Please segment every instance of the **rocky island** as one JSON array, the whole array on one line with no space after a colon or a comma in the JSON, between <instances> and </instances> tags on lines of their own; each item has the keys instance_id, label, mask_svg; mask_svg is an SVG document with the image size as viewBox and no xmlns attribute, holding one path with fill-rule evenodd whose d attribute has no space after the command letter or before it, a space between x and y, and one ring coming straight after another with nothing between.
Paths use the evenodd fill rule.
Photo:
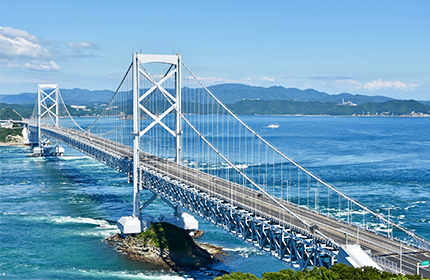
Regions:
<instances>
[{"instance_id":1,"label":"rocky island","mask_svg":"<svg viewBox=\"0 0 430 280\"><path fill-rule=\"evenodd\" d=\"M106 239L109 245L117 245L117 250L127 255L128 258L138 261L150 263L163 268L178 270L185 268L195 269L205 267L217 261L216 256L221 254L221 248L213 245L205 244L197 245L187 231L170 224L162 222L154 223L144 232L134 237L128 236L124 238L118 234Z\"/></svg>"}]
</instances>

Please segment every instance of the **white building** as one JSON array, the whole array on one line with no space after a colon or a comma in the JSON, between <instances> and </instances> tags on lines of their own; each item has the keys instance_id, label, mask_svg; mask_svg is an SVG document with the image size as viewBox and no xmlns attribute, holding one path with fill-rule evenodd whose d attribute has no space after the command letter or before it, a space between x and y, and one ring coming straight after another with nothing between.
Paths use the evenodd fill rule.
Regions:
<instances>
[{"instance_id":1,"label":"white building","mask_svg":"<svg viewBox=\"0 0 430 280\"><path fill-rule=\"evenodd\" d=\"M78 109L76 110L81 109L86 109L86 106L84 105L71 105L71 108Z\"/></svg>"},{"instance_id":2,"label":"white building","mask_svg":"<svg viewBox=\"0 0 430 280\"><path fill-rule=\"evenodd\" d=\"M345 102L343 98L342 100L342 104L340 105L351 106L356 106L358 105L350 101Z\"/></svg>"},{"instance_id":3,"label":"white building","mask_svg":"<svg viewBox=\"0 0 430 280\"><path fill-rule=\"evenodd\" d=\"M13 127L13 123L9 121L5 122L2 122L1 124L1 128L11 129Z\"/></svg>"}]
</instances>

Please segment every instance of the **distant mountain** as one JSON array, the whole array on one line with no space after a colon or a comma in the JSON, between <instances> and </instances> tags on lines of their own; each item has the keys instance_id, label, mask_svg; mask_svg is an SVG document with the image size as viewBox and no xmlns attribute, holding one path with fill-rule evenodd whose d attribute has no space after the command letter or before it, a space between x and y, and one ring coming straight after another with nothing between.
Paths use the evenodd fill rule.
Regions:
<instances>
[{"instance_id":1,"label":"distant mountain","mask_svg":"<svg viewBox=\"0 0 430 280\"><path fill-rule=\"evenodd\" d=\"M228 104L232 104L242 100L283 100L306 101L314 101L342 103L343 98L345 102L350 101L356 104L361 104L369 102L385 102L394 99L387 97L379 96L354 95L347 93L343 93L335 95L332 95L312 89L301 90L296 88L285 88L281 86L275 86L267 88L251 86L240 84L223 84L219 85L211 86L207 88L224 103Z\"/></svg>"},{"instance_id":2,"label":"distant mountain","mask_svg":"<svg viewBox=\"0 0 430 280\"><path fill-rule=\"evenodd\" d=\"M0 111L0 120L22 120L22 116L15 110L11 108L1 108ZM0 105L1 107L1 103Z\"/></svg>"},{"instance_id":3,"label":"distant mountain","mask_svg":"<svg viewBox=\"0 0 430 280\"><path fill-rule=\"evenodd\" d=\"M37 97L37 94L33 93L20 93L22 94L13 95L15 94L4 95L6 94L0 95L0 103L19 104L34 104Z\"/></svg>"},{"instance_id":4,"label":"distant mountain","mask_svg":"<svg viewBox=\"0 0 430 280\"><path fill-rule=\"evenodd\" d=\"M208 87L209 90L222 102L226 104L232 104L244 100L282 100L305 101L333 102L341 105L343 99L345 102L350 101L358 105L369 102L380 103L392 100L392 98L380 96L353 95L349 93L344 93L333 95L311 89L302 90L295 88L285 88L281 86L265 87L261 87L238 84L222 84ZM97 103L107 103L114 94L112 90L98 90L92 91L84 89L74 88L76 89L60 89L61 94L65 102L70 105L85 105ZM12 104L34 104L37 97L37 93L22 93L17 95L0 95L0 102ZM186 96L183 101L187 101Z\"/></svg>"},{"instance_id":5,"label":"distant mountain","mask_svg":"<svg viewBox=\"0 0 430 280\"><path fill-rule=\"evenodd\" d=\"M96 90L92 91L84 89L75 88L73 89L60 89L61 94L66 104L75 105L82 105L98 103L106 103L110 100L114 93L113 91L107 90ZM25 104L27 105L36 103L37 93L22 93L15 95L11 94L5 95L0 95L0 103L19 104Z\"/></svg>"},{"instance_id":6,"label":"distant mountain","mask_svg":"<svg viewBox=\"0 0 430 280\"><path fill-rule=\"evenodd\" d=\"M208 87L210 91L222 102L237 114L292 114L317 115L428 115L430 106L428 102L419 102L411 100L395 100L391 98L379 96L354 95L347 93L332 95L311 89L303 90L278 86L268 88L251 86L240 84L223 84ZM59 89L66 105L85 105L89 108L93 107L91 114L98 114L98 110L112 98L114 92L109 90L93 91L75 88L76 89ZM32 113L37 95L33 93L22 93L17 95L0 95L0 108L13 108L23 116L28 117ZM200 89L184 88L182 100L184 112L193 112L198 108L199 102L206 102L199 99ZM79 111L69 108L72 115L90 114L88 111ZM129 91L126 97L122 97L123 101L132 99L132 95ZM157 106L166 106L164 102L159 102ZM162 112L166 109L159 107L158 111ZM346 105L339 105L345 101ZM93 106L96 102L100 106Z\"/></svg>"},{"instance_id":7,"label":"distant mountain","mask_svg":"<svg viewBox=\"0 0 430 280\"><path fill-rule=\"evenodd\" d=\"M227 105L235 114L244 115L250 114L287 115L332 115L334 116L349 115L361 116L366 115L389 116L430 116L430 106L425 105L417 101L411 100L395 100L379 103L371 102L365 103L355 106L340 105L333 102L307 101L277 100L243 100L236 103Z\"/></svg>"},{"instance_id":8,"label":"distant mountain","mask_svg":"<svg viewBox=\"0 0 430 280\"><path fill-rule=\"evenodd\" d=\"M34 104L30 104L26 105L16 104L0 103L0 111L6 109L11 109L15 111L21 115L22 117L26 118L30 117L32 113L34 108Z\"/></svg>"},{"instance_id":9,"label":"distant mountain","mask_svg":"<svg viewBox=\"0 0 430 280\"><path fill-rule=\"evenodd\" d=\"M91 103L107 103L112 97L115 92L110 90L96 90L92 91L84 89L74 88L76 89L60 89L61 94L66 104L75 105L85 105Z\"/></svg>"}]
</instances>

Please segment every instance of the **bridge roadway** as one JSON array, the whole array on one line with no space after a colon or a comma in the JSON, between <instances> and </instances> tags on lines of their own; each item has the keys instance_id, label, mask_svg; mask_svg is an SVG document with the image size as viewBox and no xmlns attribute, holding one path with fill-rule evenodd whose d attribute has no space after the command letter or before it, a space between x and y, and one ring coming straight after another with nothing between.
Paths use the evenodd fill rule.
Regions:
<instances>
[{"instance_id":1,"label":"bridge roadway","mask_svg":"<svg viewBox=\"0 0 430 280\"><path fill-rule=\"evenodd\" d=\"M269 219L275 223L294 229L307 232L321 241L321 237L311 233L309 229L267 197L256 190L219 178L189 167L179 165L174 162L156 157L141 151L140 160L141 165L166 175L171 178L192 186L197 189L209 195L225 201L239 208L245 209L258 215ZM337 244L360 244L364 250L370 249L373 255L383 257L397 264L397 268L400 269L400 259L402 260L402 270L408 274L415 274L417 270L417 263L430 258L430 253L405 244L402 244L396 240L377 234L320 214L284 200L277 199L282 205L312 225L317 225L319 230ZM43 128L56 133L65 134L72 138L76 138L98 149L102 149L132 161L133 153L132 148L97 136L92 134L80 133L75 130L62 128L58 129L52 126ZM420 274L430 279L430 271L428 267L420 269ZM400 250L402 251L402 257L400 258Z\"/></svg>"}]
</instances>

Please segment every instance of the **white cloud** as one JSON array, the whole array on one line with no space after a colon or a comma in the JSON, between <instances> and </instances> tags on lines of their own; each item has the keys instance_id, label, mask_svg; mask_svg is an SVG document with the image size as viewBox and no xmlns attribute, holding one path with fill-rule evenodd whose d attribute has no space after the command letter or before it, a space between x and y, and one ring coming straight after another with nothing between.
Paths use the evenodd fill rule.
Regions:
<instances>
[{"instance_id":1,"label":"white cloud","mask_svg":"<svg viewBox=\"0 0 430 280\"><path fill-rule=\"evenodd\" d=\"M0 56L8 59L12 59L15 57L26 57L37 58L50 57L51 55L49 51L38 44L39 40L36 36L32 35L25 31L11 28L9 27L0 27Z\"/></svg>"},{"instance_id":2,"label":"white cloud","mask_svg":"<svg viewBox=\"0 0 430 280\"><path fill-rule=\"evenodd\" d=\"M212 77L198 77L199 80L203 82L203 81L206 82L211 83L222 82L226 82L228 81L222 78Z\"/></svg>"},{"instance_id":3,"label":"white cloud","mask_svg":"<svg viewBox=\"0 0 430 280\"><path fill-rule=\"evenodd\" d=\"M39 43L39 39L36 36L32 35L25 31L24 30L14 29L10 27L0 27L0 34L8 38L22 38L28 41L35 43Z\"/></svg>"},{"instance_id":4,"label":"white cloud","mask_svg":"<svg viewBox=\"0 0 430 280\"><path fill-rule=\"evenodd\" d=\"M158 75L151 75L152 77L157 79L161 79L165 76L160 74Z\"/></svg>"},{"instance_id":5,"label":"white cloud","mask_svg":"<svg viewBox=\"0 0 430 280\"><path fill-rule=\"evenodd\" d=\"M95 43L86 41L82 41L78 43L66 42L66 45L70 48L77 50L86 49L90 48L93 49L98 49L101 47L98 47Z\"/></svg>"},{"instance_id":6,"label":"white cloud","mask_svg":"<svg viewBox=\"0 0 430 280\"><path fill-rule=\"evenodd\" d=\"M353 79L344 79L342 80L338 80L335 82L346 84L353 85L362 86L362 83L359 82Z\"/></svg>"},{"instance_id":7,"label":"white cloud","mask_svg":"<svg viewBox=\"0 0 430 280\"><path fill-rule=\"evenodd\" d=\"M8 68L19 68L19 65L16 63L7 63L6 66Z\"/></svg>"},{"instance_id":8,"label":"white cloud","mask_svg":"<svg viewBox=\"0 0 430 280\"><path fill-rule=\"evenodd\" d=\"M24 64L24 67L30 69L46 71L53 70L59 70L59 66L53 61L52 60L48 62L34 61L32 61Z\"/></svg>"},{"instance_id":9,"label":"white cloud","mask_svg":"<svg viewBox=\"0 0 430 280\"><path fill-rule=\"evenodd\" d=\"M106 78L111 79L113 79L118 80L124 78L121 76L106 76Z\"/></svg>"},{"instance_id":10,"label":"white cloud","mask_svg":"<svg viewBox=\"0 0 430 280\"><path fill-rule=\"evenodd\" d=\"M46 80L38 78L28 78L22 77L6 78L0 77L0 83L11 84L18 84L29 83L36 84L45 83L49 83L49 80Z\"/></svg>"},{"instance_id":11,"label":"white cloud","mask_svg":"<svg viewBox=\"0 0 430 280\"><path fill-rule=\"evenodd\" d=\"M8 68L10 69L15 68L19 68L19 64L16 63L5 58L0 58L0 67L4 68Z\"/></svg>"},{"instance_id":12,"label":"white cloud","mask_svg":"<svg viewBox=\"0 0 430 280\"><path fill-rule=\"evenodd\" d=\"M262 77L263 82L264 81L275 82L275 79L273 78L266 77Z\"/></svg>"},{"instance_id":13,"label":"white cloud","mask_svg":"<svg viewBox=\"0 0 430 280\"><path fill-rule=\"evenodd\" d=\"M367 90L371 91L386 90L391 90L408 91L421 86L417 84L408 84L397 80L395 81L384 81L381 79L374 80L371 82L360 82L351 78L344 79L334 80L334 85L339 89L346 91Z\"/></svg>"},{"instance_id":14,"label":"white cloud","mask_svg":"<svg viewBox=\"0 0 430 280\"><path fill-rule=\"evenodd\" d=\"M55 45L58 43L54 40L48 40L44 38L40 38L39 40L41 44L46 45Z\"/></svg>"},{"instance_id":15,"label":"white cloud","mask_svg":"<svg viewBox=\"0 0 430 280\"><path fill-rule=\"evenodd\" d=\"M402 82L398 81L383 81L380 79L378 79L371 82L368 82L364 84L363 88L371 90L375 90L391 88L398 90L404 90L412 88L419 87L419 85L413 84L406 84Z\"/></svg>"},{"instance_id":16,"label":"white cloud","mask_svg":"<svg viewBox=\"0 0 430 280\"><path fill-rule=\"evenodd\" d=\"M230 83L247 84L251 85L254 81L250 78L232 79L228 79L217 77L197 77L197 79L203 83L206 86L218 84ZM194 81L194 77L190 76L186 76L182 78L192 81Z\"/></svg>"},{"instance_id":17,"label":"white cloud","mask_svg":"<svg viewBox=\"0 0 430 280\"><path fill-rule=\"evenodd\" d=\"M55 41L48 41L44 39L40 39L35 36L28 33L27 31L16 29L9 27L0 27L0 63L3 67L11 69L14 68L19 68L22 63L25 68L29 69L46 71L55 70L59 70L59 67L53 59L54 55L48 50L40 45L41 43L55 45Z\"/></svg>"},{"instance_id":18,"label":"white cloud","mask_svg":"<svg viewBox=\"0 0 430 280\"><path fill-rule=\"evenodd\" d=\"M349 78L347 79L335 80L336 85L342 87L340 88L345 88L348 90L354 90L361 89L363 86L363 84L353 79L349 79Z\"/></svg>"}]
</instances>

